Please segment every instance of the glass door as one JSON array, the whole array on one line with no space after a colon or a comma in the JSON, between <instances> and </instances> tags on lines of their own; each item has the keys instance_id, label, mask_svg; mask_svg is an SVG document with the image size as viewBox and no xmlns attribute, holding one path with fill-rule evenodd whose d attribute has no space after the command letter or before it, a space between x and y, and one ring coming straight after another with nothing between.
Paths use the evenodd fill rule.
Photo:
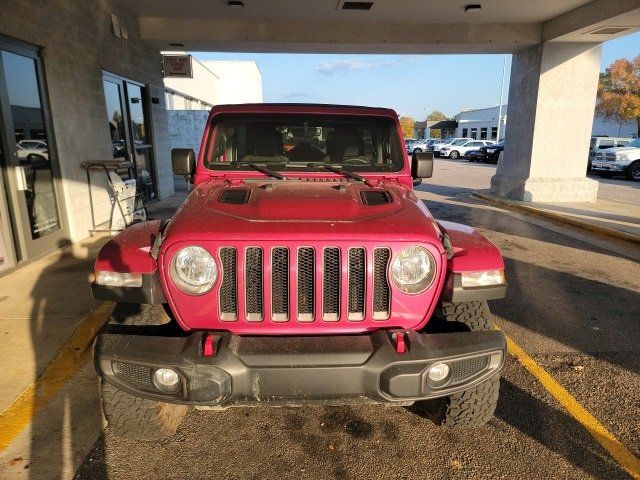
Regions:
<instances>
[{"instance_id":1,"label":"glass door","mask_svg":"<svg viewBox=\"0 0 640 480\"><path fill-rule=\"evenodd\" d=\"M13 245L16 260L31 259L53 250L67 242L57 191L59 179L59 173L52 141L50 119L44 94L41 65L35 50L0 42L0 73L1 147L0 162L8 212L13 225ZM9 235L5 233L2 238L6 248Z\"/></svg>"},{"instance_id":2,"label":"glass door","mask_svg":"<svg viewBox=\"0 0 640 480\"><path fill-rule=\"evenodd\" d=\"M143 197L147 202L156 198L156 186L154 177L153 158L153 149L149 133L149 126L146 101L145 100L144 89L138 85L126 82L126 86L132 143L133 143L133 152L138 181L138 192L143 194Z\"/></svg>"},{"instance_id":3,"label":"glass door","mask_svg":"<svg viewBox=\"0 0 640 480\"><path fill-rule=\"evenodd\" d=\"M103 82L108 122L112 141L114 158L124 157L133 161L137 182L137 191L142 194L144 201L147 202L157 198L154 163L154 153L150 133L150 126L145 87L105 72L103 76Z\"/></svg>"}]
</instances>

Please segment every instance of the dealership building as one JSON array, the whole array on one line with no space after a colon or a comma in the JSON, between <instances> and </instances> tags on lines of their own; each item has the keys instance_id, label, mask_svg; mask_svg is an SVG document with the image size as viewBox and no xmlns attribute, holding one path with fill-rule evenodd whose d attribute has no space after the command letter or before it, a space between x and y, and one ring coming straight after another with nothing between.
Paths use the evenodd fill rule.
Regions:
<instances>
[{"instance_id":1,"label":"dealership building","mask_svg":"<svg viewBox=\"0 0 640 480\"><path fill-rule=\"evenodd\" d=\"M456 137L498 141L504 139L505 135L508 115L508 104L504 105L484 108L464 110L459 113L450 121L440 122L429 126L430 129L436 129L441 131L442 138ZM627 137L633 138L637 136L637 126L635 120L612 120L594 114L591 135L596 136ZM498 128L500 124L499 135L498 139Z\"/></svg>"}]
</instances>

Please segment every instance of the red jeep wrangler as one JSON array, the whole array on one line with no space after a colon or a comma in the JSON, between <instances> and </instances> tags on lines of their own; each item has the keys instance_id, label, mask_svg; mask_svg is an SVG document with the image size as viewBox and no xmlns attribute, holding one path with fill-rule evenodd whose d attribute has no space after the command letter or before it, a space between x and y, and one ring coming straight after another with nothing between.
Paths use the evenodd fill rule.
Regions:
<instances>
[{"instance_id":1,"label":"red jeep wrangler","mask_svg":"<svg viewBox=\"0 0 640 480\"><path fill-rule=\"evenodd\" d=\"M150 221L133 225L104 245L95 264L94 298L117 302L109 327L95 341L95 366L102 379L102 404L112 431L140 439L155 439L174 433L189 406L219 410L232 406L366 403L416 405L440 425L481 425L491 418L498 400L499 374L505 355L504 333L493 329L486 301L505 296L504 262L497 248L471 227L435 220L411 189L432 174L433 154L423 152L407 158L397 114L390 109L323 105L260 104L220 106L211 110L198 159L191 149L172 150L173 173L186 176L195 187L169 221Z\"/></svg>"}]
</instances>

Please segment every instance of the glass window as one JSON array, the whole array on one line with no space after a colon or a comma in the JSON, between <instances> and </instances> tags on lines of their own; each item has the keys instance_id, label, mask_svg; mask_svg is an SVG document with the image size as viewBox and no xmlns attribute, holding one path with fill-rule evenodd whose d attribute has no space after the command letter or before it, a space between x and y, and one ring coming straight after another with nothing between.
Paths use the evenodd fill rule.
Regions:
<instances>
[{"instance_id":1,"label":"glass window","mask_svg":"<svg viewBox=\"0 0 640 480\"><path fill-rule=\"evenodd\" d=\"M477 128L471 128L471 132L470 137L474 139L478 138L477 137Z\"/></svg>"},{"instance_id":2,"label":"glass window","mask_svg":"<svg viewBox=\"0 0 640 480\"><path fill-rule=\"evenodd\" d=\"M125 157L127 153L125 131L125 123L121 101L120 85L109 81L103 80L103 87L105 96L107 119L112 145L112 154L114 158L118 158Z\"/></svg>"},{"instance_id":3,"label":"glass window","mask_svg":"<svg viewBox=\"0 0 640 480\"><path fill-rule=\"evenodd\" d=\"M630 140L620 140L616 141L616 146L618 147L622 147L628 145L630 142Z\"/></svg>"},{"instance_id":4,"label":"glass window","mask_svg":"<svg viewBox=\"0 0 640 480\"><path fill-rule=\"evenodd\" d=\"M465 128L463 129L462 130L462 137L467 137L468 131L468 130L469 129Z\"/></svg>"},{"instance_id":5,"label":"glass window","mask_svg":"<svg viewBox=\"0 0 640 480\"><path fill-rule=\"evenodd\" d=\"M218 170L248 170L241 162L257 163L278 171L316 171L318 167L309 167L309 163L330 163L351 170L371 172L400 171L404 165L404 151L398 139L394 122L390 119L382 119L375 117L316 115L257 115L248 117L228 116L213 124L213 148L208 148L205 162L208 168Z\"/></svg>"},{"instance_id":6,"label":"glass window","mask_svg":"<svg viewBox=\"0 0 640 480\"><path fill-rule=\"evenodd\" d=\"M480 129L480 139L482 140L486 140L487 138L487 129L488 128L484 127Z\"/></svg>"},{"instance_id":7,"label":"glass window","mask_svg":"<svg viewBox=\"0 0 640 480\"><path fill-rule=\"evenodd\" d=\"M1 54L9 103L14 126L19 165L25 188L23 192L25 197L32 239L40 238L60 229L60 224L53 183L53 176L49 154L48 139L41 100L35 61L34 59L2 50Z\"/></svg>"},{"instance_id":8,"label":"glass window","mask_svg":"<svg viewBox=\"0 0 640 480\"><path fill-rule=\"evenodd\" d=\"M614 147L614 140L612 139L601 139L598 146L598 149L605 149Z\"/></svg>"},{"instance_id":9,"label":"glass window","mask_svg":"<svg viewBox=\"0 0 640 480\"><path fill-rule=\"evenodd\" d=\"M491 132L491 139L498 140L497 137L497 127L492 127Z\"/></svg>"},{"instance_id":10,"label":"glass window","mask_svg":"<svg viewBox=\"0 0 640 480\"><path fill-rule=\"evenodd\" d=\"M127 89L129 101L129 111L134 144L137 145L144 145L149 144L148 132L145 120L144 109L144 102L143 91L140 86L129 83L127 83Z\"/></svg>"}]
</instances>

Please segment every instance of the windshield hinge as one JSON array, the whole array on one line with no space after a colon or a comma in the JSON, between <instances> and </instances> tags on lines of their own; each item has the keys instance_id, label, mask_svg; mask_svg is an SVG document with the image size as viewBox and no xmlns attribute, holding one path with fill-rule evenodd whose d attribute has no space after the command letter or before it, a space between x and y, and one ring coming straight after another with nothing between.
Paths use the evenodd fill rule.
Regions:
<instances>
[{"instance_id":1,"label":"windshield hinge","mask_svg":"<svg viewBox=\"0 0 640 480\"><path fill-rule=\"evenodd\" d=\"M149 252L150 256L155 260L157 260L159 255L159 251L162 243L165 237L165 230L170 221L171 220L167 219L162 221L157 235L154 239L152 246Z\"/></svg>"}]
</instances>

